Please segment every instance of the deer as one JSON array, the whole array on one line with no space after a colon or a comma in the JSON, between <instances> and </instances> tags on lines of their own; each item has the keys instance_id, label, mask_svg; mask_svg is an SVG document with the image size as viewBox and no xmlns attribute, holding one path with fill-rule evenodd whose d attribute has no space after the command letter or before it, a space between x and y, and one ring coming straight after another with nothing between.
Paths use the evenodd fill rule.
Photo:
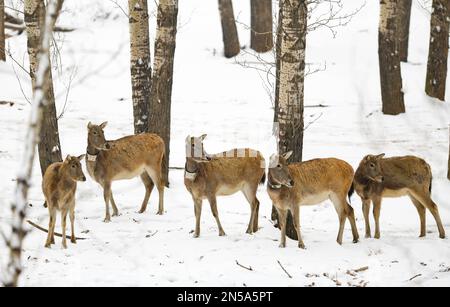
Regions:
<instances>
[{"instance_id":1,"label":"deer","mask_svg":"<svg viewBox=\"0 0 450 307\"><path fill-rule=\"evenodd\" d=\"M71 224L71 243L76 244L75 229L74 225L75 217L75 195L78 181L84 182L86 179L82 169L81 162L85 155L76 157L68 155L63 162L57 162L50 165L45 172L43 177L42 188L49 214L49 227L47 239L45 245L46 248L50 248L52 244L55 244L55 228L57 211L61 211L62 227L62 247L67 250L66 223L68 212Z\"/></svg>"},{"instance_id":2,"label":"deer","mask_svg":"<svg viewBox=\"0 0 450 307\"><path fill-rule=\"evenodd\" d=\"M88 122L88 136L86 154L86 164L88 172L91 178L99 184L103 189L104 198L106 210L104 222L109 223L111 220L110 208L109 204L111 203L113 210L113 217L120 214L113 196L111 187L113 181L130 179L140 176L146 190L144 199L139 213L145 213L154 186L156 185L159 195L159 204L157 214L162 216L164 212L164 193L165 181L163 176L163 172L165 160L165 145L163 140L160 136L150 133L144 133L136 135L126 136L121 139L106 141L104 132L107 122L97 125Z\"/></svg>"},{"instance_id":3,"label":"deer","mask_svg":"<svg viewBox=\"0 0 450 307\"><path fill-rule=\"evenodd\" d=\"M362 202L363 211L365 222L366 238L371 238L371 231L369 218L371 206L373 202L373 214L375 222L375 239L380 239L380 218L382 198L395 198L404 196L408 196L417 210L420 218L420 237L426 237L426 208L430 211L436 221L440 239L445 239L445 232L436 203L431 199L432 185L432 173L430 165L424 160L415 156L408 156L385 158L385 153L378 155L368 155L363 158L355 174L354 183L354 187Z\"/></svg>"},{"instance_id":4,"label":"deer","mask_svg":"<svg viewBox=\"0 0 450 307\"><path fill-rule=\"evenodd\" d=\"M291 151L280 155L276 154L272 155L270 159L267 183L267 192L277 211L279 219L279 224L281 231L280 248L286 248L286 232L287 214L289 210L292 213L294 226L298 237L298 247L305 250L305 245L303 241L300 229L300 207L316 205L323 202L328 199L333 203L339 218L339 229L337 239L338 244L342 245L343 239L343 235L346 219L348 219L351 225L353 236L353 243L360 241L355 219L354 211L346 199L353 194L352 185L354 172L352 166L346 162L335 158L319 159L290 164L287 162L293 152Z\"/></svg>"},{"instance_id":5,"label":"deer","mask_svg":"<svg viewBox=\"0 0 450 307\"><path fill-rule=\"evenodd\" d=\"M259 184L265 183L265 160L261 153L255 150L247 148L243 149L236 149L212 155L207 154L204 150L203 144L206 134L199 137L194 137L188 136L186 139L186 161L184 173L184 183L186 188L191 194L194 204L194 208L196 223L194 234L194 238L200 237L200 225L202 206L203 200L208 200L219 230L219 236L226 236L220 221L217 206L217 196L228 196L239 192L243 193L251 208L250 220L246 232L252 234L258 231L258 216L260 203L256 195Z\"/></svg>"}]
</instances>

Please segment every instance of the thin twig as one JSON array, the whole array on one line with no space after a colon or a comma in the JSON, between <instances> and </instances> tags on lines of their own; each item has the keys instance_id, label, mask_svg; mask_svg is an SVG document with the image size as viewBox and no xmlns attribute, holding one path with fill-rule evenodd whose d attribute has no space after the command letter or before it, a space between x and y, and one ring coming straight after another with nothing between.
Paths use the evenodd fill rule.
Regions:
<instances>
[{"instance_id":1,"label":"thin twig","mask_svg":"<svg viewBox=\"0 0 450 307\"><path fill-rule=\"evenodd\" d=\"M241 265L236 259L236 264L240 267L245 269L249 271L253 271L252 267L251 266L247 267L243 265Z\"/></svg>"},{"instance_id":2,"label":"thin twig","mask_svg":"<svg viewBox=\"0 0 450 307\"><path fill-rule=\"evenodd\" d=\"M293 278L284 267L278 259L277 261L279 265L289 278L291 279Z\"/></svg>"},{"instance_id":3,"label":"thin twig","mask_svg":"<svg viewBox=\"0 0 450 307\"><path fill-rule=\"evenodd\" d=\"M418 274L414 276L407 281L411 281L417 278L422 276L422 274Z\"/></svg>"},{"instance_id":4,"label":"thin twig","mask_svg":"<svg viewBox=\"0 0 450 307\"><path fill-rule=\"evenodd\" d=\"M27 220L27 223L36 228L39 230L44 231L42 232L48 233L48 230L45 228L38 225L30 220ZM57 237L63 237L62 234L54 232L56 233L53 234ZM79 240L87 240L87 238L81 238L77 237L74 239ZM71 239L71 236L66 235L67 240L68 239Z\"/></svg>"}]
</instances>

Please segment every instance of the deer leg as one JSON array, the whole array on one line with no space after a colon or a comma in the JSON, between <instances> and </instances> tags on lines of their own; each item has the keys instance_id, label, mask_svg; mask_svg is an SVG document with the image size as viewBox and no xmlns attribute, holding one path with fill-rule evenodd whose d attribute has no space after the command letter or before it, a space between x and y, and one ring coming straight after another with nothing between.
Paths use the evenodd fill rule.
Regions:
<instances>
[{"instance_id":1,"label":"deer leg","mask_svg":"<svg viewBox=\"0 0 450 307\"><path fill-rule=\"evenodd\" d=\"M365 238L371 238L370 216L371 199L362 199L363 212L364 216L365 224L365 229L366 235L365 233Z\"/></svg>"},{"instance_id":2,"label":"deer leg","mask_svg":"<svg viewBox=\"0 0 450 307\"><path fill-rule=\"evenodd\" d=\"M143 172L145 173L141 174L141 178L145 186L146 191L144 199L139 212L141 214L145 212L148 204L151 193L154 187L154 184L147 172Z\"/></svg>"},{"instance_id":3,"label":"deer leg","mask_svg":"<svg viewBox=\"0 0 450 307\"><path fill-rule=\"evenodd\" d=\"M374 206L373 211L375 222L375 233L374 238L376 239L380 239L381 235L380 234L380 222L381 204L381 199L380 197L376 197L376 198L372 200Z\"/></svg>"},{"instance_id":4,"label":"deer leg","mask_svg":"<svg viewBox=\"0 0 450 307\"><path fill-rule=\"evenodd\" d=\"M65 249L67 249L67 245L66 230L66 222L68 210L67 209L63 209L61 212L62 228L62 247Z\"/></svg>"},{"instance_id":5,"label":"deer leg","mask_svg":"<svg viewBox=\"0 0 450 307\"><path fill-rule=\"evenodd\" d=\"M157 215L163 215L164 213L164 187L165 187L164 183L164 179L160 169L158 172L153 171L152 168L146 168L146 172L150 177L153 182L157 187L159 195L159 202Z\"/></svg>"},{"instance_id":6,"label":"deer leg","mask_svg":"<svg viewBox=\"0 0 450 307\"><path fill-rule=\"evenodd\" d=\"M110 199L113 210L113 214L112 215L113 217L118 216L119 216L119 211L113 196L112 189L111 192Z\"/></svg>"},{"instance_id":7,"label":"deer leg","mask_svg":"<svg viewBox=\"0 0 450 307\"><path fill-rule=\"evenodd\" d=\"M258 199L258 198L255 197L255 215L253 223L253 232L257 232L259 228L258 221L259 217L259 213L260 203Z\"/></svg>"},{"instance_id":8,"label":"deer leg","mask_svg":"<svg viewBox=\"0 0 450 307\"><path fill-rule=\"evenodd\" d=\"M217 206L217 201L215 196L213 196L208 199L210 204L212 213L216 221L219 231L219 236L224 236L226 235L222 227L219 217Z\"/></svg>"},{"instance_id":9,"label":"deer leg","mask_svg":"<svg viewBox=\"0 0 450 307\"><path fill-rule=\"evenodd\" d=\"M426 208L421 204L422 203L413 197L415 196L409 195L410 198L412 202L416 208L418 212L420 220L420 237L425 237L426 235Z\"/></svg>"},{"instance_id":10,"label":"deer leg","mask_svg":"<svg viewBox=\"0 0 450 307\"><path fill-rule=\"evenodd\" d=\"M104 190L104 198L106 209L105 217L104 221L105 223L109 223L111 220L111 218L109 204L112 193L111 195L111 185L109 184L105 184L103 188Z\"/></svg>"},{"instance_id":11,"label":"deer leg","mask_svg":"<svg viewBox=\"0 0 450 307\"><path fill-rule=\"evenodd\" d=\"M434 202L431 198L428 191L423 193L413 193L414 198L415 198L421 202L432 214L436 222L438 229L440 238L443 239L445 238L445 230L442 223L437 205Z\"/></svg>"},{"instance_id":12,"label":"deer leg","mask_svg":"<svg viewBox=\"0 0 450 307\"><path fill-rule=\"evenodd\" d=\"M302 238L301 234L300 223L300 208L298 205L294 205L294 208L292 208L293 220L294 227L297 233L298 241L298 247L302 249L305 249L305 245Z\"/></svg>"},{"instance_id":13,"label":"deer leg","mask_svg":"<svg viewBox=\"0 0 450 307\"><path fill-rule=\"evenodd\" d=\"M343 239L343 234L347 217L347 216L344 205L347 201L343 202L342 201L337 195L333 194L330 197L330 199L334 205L336 211L338 215L339 221L339 229L337 239L337 243L341 245L342 245Z\"/></svg>"},{"instance_id":14,"label":"deer leg","mask_svg":"<svg viewBox=\"0 0 450 307\"><path fill-rule=\"evenodd\" d=\"M256 195L256 189L253 189L249 187L245 187L243 190L243 193L245 196L250 205L251 209L250 219L246 233L251 234L254 232L254 222L256 209L257 205L256 200L257 202Z\"/></svg>"},{"instance_id":15,"label":"deer leg","mask_svg":"<svg viewBox=\"0 0 450 307\"><path fill-rule=\"evenodd\" d=\"M75 227L75 203L74 200L70 207L69 218L70 216L71 228L71 243L76 244Z\"/></svg>"},{"instance_id":16,"label":"deer leg","mask_svg":"<svg viewBox=\"0 0 450 307\"><path fill-rule=\"evenodd\" d=\"M278 215L278 219L281 231L280 245L278 246L281 248L285 248L286 246L286 232L287 214L287 210L283 209L278 209L277 207Z\"/></svg>"},{"instance_id":17,"label":"deer leg","mask_svg":"<svg viewBox=\"0 0 450 307\"><path fill-rule=\"evenodd\" d=\"M345 200L344 202L346 205L346 214L349 221L351 225L352 232L353 238L353 243L358 243L359 239L359 235L358 230L356 223L356 220L353 207Z\"/></svg>"},{"instance_id":18,"label":"deer leg","mask_svg":"<svg viewBox=\"0 0 450 307\"><path fill-rule=\"evenodd\" d=\"M201 219L202 203L202 199L195 199L194 197L194 208L196 220L195 232L194 233L194 238L198 238L200 235L200 223Z\"/></svg>"},{"instance_id":19,"label":"deer leg","mask_svg":"<svg viewBox=\"0 0 450 307\"><path fill-rule=\"evenodd\" d=\"M47 238L45 246L46 248L50 248L52 243L52 238L54 242L53 232L53 230L52 232L55 222L56 214L56 210L47 200L48 205L49 215L49 229Z\"/></svg>"}]
</instances>

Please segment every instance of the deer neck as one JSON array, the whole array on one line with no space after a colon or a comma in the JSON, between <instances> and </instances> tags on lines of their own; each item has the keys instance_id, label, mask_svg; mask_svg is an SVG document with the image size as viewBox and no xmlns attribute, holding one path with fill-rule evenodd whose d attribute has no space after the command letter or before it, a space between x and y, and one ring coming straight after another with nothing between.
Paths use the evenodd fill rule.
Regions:
<instances>
[{"instance_id":1,"label":"deer neck","mask_svg":"<svg viewBox=\"0 0 450 307\"><path fill-rule=\"evenodd\" d=\"M278 183L274 183L272 178L273 177L269 175L271 174L269 174L267 183L269 188L273 190L277 190L281 189L282 185Z\"/></svg>"},{"instance_id":2,"label":"deer neck","mask_svg":"<svg viewBox=\"0 0 450 307\"><path fill-rule=\"evenodd\" d=\"M89 143L89 141L88 140L88 145L86 151L86 161L89 162L96 162L98 156L100 152L101 151L97 149Z\"/></svg>"}]
</instances>

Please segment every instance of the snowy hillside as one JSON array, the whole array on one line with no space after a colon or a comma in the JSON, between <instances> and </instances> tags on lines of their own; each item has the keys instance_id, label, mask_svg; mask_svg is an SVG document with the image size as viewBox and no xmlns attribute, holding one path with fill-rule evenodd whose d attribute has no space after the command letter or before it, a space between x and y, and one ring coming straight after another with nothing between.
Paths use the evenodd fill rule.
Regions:
<instances>
[{"instance_id":1,"label":"snowy hillside","mask_svg":"<svg viewBox=\"0 0 450 307\"><path fill-rule=\"evenodd\" d=\"M346 225L343 247L337 244L338 218L331 203L301 209L301 225L307 250L299 250L295 241L288 240L286 249L278 248L279 232L270 222L271 204L264 187L259 187L258 196L261 201L259 231L252 236L245 233L251 208L241 194L218 199L219 214L227 236L220 238L207 201L203 206L201 238L192 238L195 220L192 200L183 183L183 170L172 170L170 174L171 186L165 193L165 216L156 216L157 193L153 193L146 214L137 213L145 193L140 179L114 183L113 190L121 215L108 224L103 223L104 203L101 188L89 178L87 182L79 184L77 196L77 235L88 239L62 251L59 240L51 250L44 248L45 234L32 228L25 241L23 286L75 285L102 286L340 286L423 286L450 285L450 242L439 239L434 218L427 212L428 236L419 240L419 219L415 208L407 198L384 200L381 215L381 240L363 239L357 244L351 244L350 224ZM305 123L312 122L305 133L304 158L335 157L348 161L355 169L364 155L385 152L388 156L412 154L425 158L432 166L434 178L433 197L439 207L444 226L450 234L450 183L446 178L450 115L450 100L444 103L428 98L424 92L428 48L429 14L414 1L411 20L410 59L402 68L407 114L394 117L382 115L377 53L378 1L353 0L344 8L350 12L367 2L364 8L347 26L339 28L335 39L326 28L312 32L307 40L307 62L324 70L307 77L305 88ZM255 58L244 53L236 59L228 60L221 56L222 44L217 1L181 0L174 75L172 133L170 165L177 168L184 165L184 141L186 136L207 133L206 150L211 153L244 146L261 150L267 157L276 150L272 136L273 105L264 87L264 74L238 64ZM78 28L75 32L57 36L61 49L58 69L54 71L58 113L64 113L59 123L63 154L83 154L86 148L87 123L109 121L105 137L112 139L133 133L130 78L128 18L112 1L98 0L67 1L59 24ZM0 182L0 228L7 233L15 178L30 107L22 92L30 99L29 81L19 66L10 59L0 65L0 101L13 101L14 105L0 105L0 168L3 176ZM40 171L36 162L28 216L40 225L48 226L48 211L42 207L43 200ZM27 68L26 37L22 35L8 40L13 57ZM249 24L249 1L234 1L235 13L240 23ZM365 235L360 199L355 195L352 200L360 236ZM250 34L244 25L239 26L240 43L248 47ZM6 261L6 248L0 242L0 262ZM150 36L155 37L155 16L151 15ZM368 271L347 272L368 266ZM278 260L292 277L288 277L279 265ZM236 262L253 270L243 269ZM59 218L56 230L60 233Z\"/></svg>"}]
</instances>

